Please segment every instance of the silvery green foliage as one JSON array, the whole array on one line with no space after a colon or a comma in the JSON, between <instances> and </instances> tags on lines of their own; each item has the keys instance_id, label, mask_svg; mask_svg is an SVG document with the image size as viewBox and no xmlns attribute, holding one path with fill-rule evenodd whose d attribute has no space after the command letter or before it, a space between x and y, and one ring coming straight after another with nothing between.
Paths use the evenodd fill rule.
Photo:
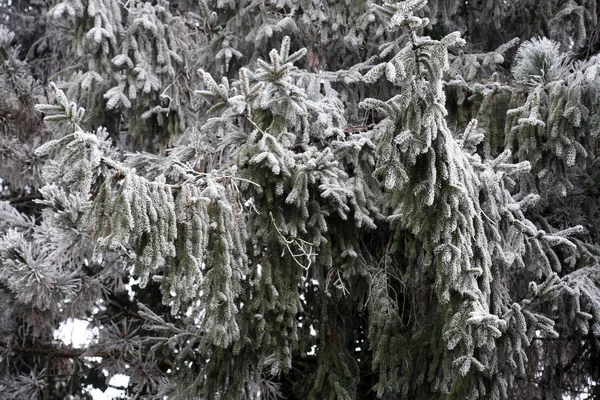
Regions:
<instances>
[{"instance_id":1,"label":"silvery green foliage","mask_svg":"<svg viewBox=\"0 0 600 400\"><path fill-rule=\"evenodd\" d=\"M482 163L479 156L470 154L464 143L453 138L446 124L445 98L442 89L442 72L449 68L446 48L461 43L457 34L451 34L437 41L417 36L413 30L428 22L412 14L425 3L414 1L380 7L381 13L390 17L389 27L407 29L411 40L390 61L375 66L364 78L371 82L384 73L387 80L399 86L403 94L386 101L367 99L361 105L376 110L386 118L379 124L380 142L379 173L386 187L392 191L393 214L389 217L399 231L407 230L422 243L422 253L414 261L427 273L435 277L435 289L442 308L446 326L443 338L451 355L441 356L441 367L433 367L428 373L434 389L447 394L470 398L506 398L517 374L524 374L525 351L535 331L557 337L552 321L540 313L539 305L570 290L554 275L561 267L552 246L564 246L565 250L578 248L567 236L584 231L581 226L547 235L524 217L519 200L503 187L530 170L529 163L507 164L512 154L508 150L493 160ZM411 368L399 358L389 358L393 343L404 344L401 321L392 322L382 314L380 327L372 320L372 341L381 347L375 349L374 367L388 368L378 392L411 384L391 375L394 369L400 367ZM528 269L533 276L544 279L543 291L535 291L525 305L513 302L496 283L513 264ZM469 124L463 137L472 136L476 120ZM535 102L530 106L531 120L536 121L536 106ZM394 311L393 299L387 298L392 308L387 314ZM510 369L505 363L506 359L517 368ZM383 298L390 296L376 287ZM524 199L524 205L536 199ZM389 338L382 342L380 335ZM454 304L456 297L463 299Z\"/></svg>"},{"instance_id":2,"label":"silvery green foliage","mask_svg":"<svg viewBox=\"0 0 600 400\"><path fill-rule=\"evenodd\" d=\"M547 0L542 8L537 0L526 0L509 2L500 0L486 1L483 5L470 6L458 0L434 0L428 2L429 13L432 18L438 18L445 24L454 27L469 27L467 34L477 41L479 32L493 31L499 33L509 30L518 33L517 36L529 38L539 35L544 31L546 36L561 43L572 46L577 52L597 38L590 40L589 33L593 31L598 19L597 11L598 7L598 2L594 0L590 1L570 0L572 1ZM498 44L491 36L484 39L493 44ZM545 24L540 24L539 20L544 20Z\"/></svg>"},{"instance_id":3,"label":"silvery green foliage","mask_svg":"<svg viewBox=\"0 0 600 400\"><path fill-rule=\"evenodd\" d=\"M175 85L164 88L178 79L179 68L183 61L181 53L186 51L182 41L176 37L179 21L170 12L167 3L153 4L136 1L124 11L119 3L109 0L74 1L68 0L57 4L47 12L50 21L60 26L73 36L73 51L81 59L78 68L71 72L75 82L67 93L96 113L87 116L94 121L109 121L119 128L118 112L125 112L131 116L127 126L133 137L151 128L158 134L167 130L178 132L185 128L184 109L187 105L187 96ZM159 142L165 139L159 136L154 142ZM148 141L147 146L152 146L153 141ZM143 140L141 135L135 140ZM160 128L152 128L154 124Z\"/></svg>"},{"instance_id":4,"label":"silvery green foliage","mask_svg":"<svg viewBox=\"0 0 600 400\"><path fill-rule=\"evenodd\" d=\"M46 121L64 121L65 129L73 128L75 132L46 143L37 150L39 154L55 153L52 172L68 169L68 173L53 176L72 188L75 196L86 196L93 191L95 197L93 207L87 207L87 217L93 225L94 237L98 239L98 245L110 249L124 249L134 245L136 253L134 273L140 277L140 287L145 287L150 279L161 281L164 303L171 306L172 313L177 315L180 306L198 298L203 306L194 311L194 315L202 315L206 332L204 337L208 343L226 347L239 336L233 315L238 312L234 301L240 293L239 280L243 277L245 270L243 237L234 223L234 211L224 187L219 182L227 178L212 177L194 181L195 185L182 184L177 188L178 197L176 202L172 187L162 178L150 181L111 158L111 146L106 140L105 131L100 129L95 133L83 132L78 124L84 111L65 100L65 94L55 86L57 106L39 106L39 110L47 112ZM179 266L175 269L167 268L164 275L156 274L161 267L170 267L172 262ZM197 185L203 186L203 190L197 190ZM97 187L92 189L92 180Z\"/></svg>"},{"instance_id":5,"label":"silvery green foliage","mask_svg":"<svg viewBox=\"0 0 600 400\"><path fill-rule=\"evenodd\" d=\"M3 267L1 278L9 290L15 293L16 300L25 305L29 305L44 311L61 306L61 302L73 296L76 292L77 282L74 278L62 272L49 259L43 249L37 249L18 232L10 230L3 237L1 243L2 247Z\"/></svg>"},{"instance_id":6,"label":"silvery green foliage","mask_svg":"<svg viewBox=\"0 0 600 400\"><path fill-rule=\"evenodd\" d=\"M587 144L597 136L598 117L591 111L597 108L600 100L599 70L598 57L593 57L587 62L568 63L569 54L559 53L558 44L545 39L525 43L519 48L513 69L513 73L519 82L535 85L522 106L507 111L506 139L508 147L518 149L516 156L518 160L530 160L536 177L541 183L542 187L558 191L563 197L572 186L566 175L566 168L585 164L585 160L593 154Z\"/></svg>"},{"instance_id":7,"label":"silvery green foliage","mask_svg":"<svg viewBox=\"0 0 600 400\"><path fill-rule=\"evenodd\" d=\"M4 26L0 26L0 85L3 95L0 101L0 109L2 109L2 132L0 132L0 162L3 166L2 177L16 187L21 188L32 184L36 185L40 184L40 174L43 161L33 153L35 149L45 137L40 131L41 127L39 115L35 115L34 104L40 100L41 86L31 75L27 63L19 58L19 46L12 45L16 35Z\"/></svg>"},{"instance_id":8,"label":"silvery green foliage","mask_svg":"<svg viewBox=\"0 0 600 400\"><path fill-rule=\"evenodd\" d=\"M36 329L40 335L52 327L52 317L70 313L77 315L90 305L89 301L95 299L92 293L99 291L99 282L93 280L83 281L77 270L82 262L92 255L90 237L81 225L82 209L88 204L87 200L66 193L55 185L49 185L40 190L45 197L42 202L46 207L42 213L42 221L39 225L34 220L20 214L7 203L3 202L1 212L5 224L1 232L2 270L1 277L3 284L8 290L6 294L14 298L16 309L33 309L43 311L49 316L48 321L40 321Z\"/></svg>"},{"instance_id":9,"label":"silvery green foliage","mask_svg":"<svg viewBox=\"0 0 600 400\"><path fill-rule=\"evenodd\" d=\"M118 40L123 33L122 18L122 11L117 2L106 0L88 2L74 1L67 1L58 3L48 11L48 18L50 22L55 21L63 22L63 27L74 32L75 39L73 43L75 56L81 57L87 69L77 74L81 89L80 100L86 99L89 108L94 108L100 105L100 100L97 96L99 88L105 89L111 83L106 81L111 79L113 74L107 76L107 71L111 71L111 60L118 52Z\"/></svg>"},{"instance_id":10,"label":"silvery green foliage","mask_svg":"<svg viewBox=\"0 0 600 400\"><path fill-rule=\"evenodd\" d=\"M563 78L568 71L568 54L563 53L559 50L560 44L545 38L535 38L531 40L523 43L519 48L517 52L512 70L512 73L518 83L530 85L536 85L556 81Z\"/></svg>"},{"instance_id":11,"label":"silvery green foliage","mask_svg":"<svg viewBox=\"0 0 600 400\"><path fill-rule=\"evenodd\" d=\"M2 390L3 395L8 399L15 399L36 398L43 394L45 387L42 375L37 375L33 372L29 375L22 374L17 376L8 376L3 379L0 384L0 390Z\"/></svg>"},{"instance_id":12,"label":"silvery green foliage","mask_svg":"<svg viewBox=\"0 0 600 400\"><path fill-rule=\"evenodd\" d=\"M225 130L240 132L239 119L246 120L246 139L236 152L237 164L246 166L238 172L245 180L240 181L240 189L246 193L251 211L248 222L252 258L256 260L251 273L256 286L251 298L244 306L250 314L241 318L250 318L257 327L246 333L246 338L263 351L257 363L275 375L291 368L292 350L298 343L298 314L303 310L296 288L303 283L302 274L328 280L334 275L343 288L343 273L331 269L325 277L322 272L314 271L311 265L322 265L326 268L334 268L333 251L346 260L344 276L363 272L365 261L358 251L358 244L330 235L326 219L330 212L353 226L374 227L372 213L376 211L371 189L356 178L363 170L372 167L373 158L362 159L361 152L372 153L373 145L369 138L359 134L343 139L342 127L345 122L342 106L327 90L334 91L328 86L321 94L318 77L299 73L293 64L307 52L303 49L291 54L289 38L284 38L279 51L271 50L268 61L258 60L256 71L240 70L240 80L218 84L207 72L202 72L206 89L198 93L212 102L211 111L219 113L201 128L221 135ZM315 385L314 394L331 391L340 395L344 390L334 384L340 378L328 377L335 369L335 365L343 366L348 357L334 352L330 356L331 363L321 368ZM357 166L352 177L340 169L341 162L333 159L338 151L342 162ZM345 379L352 383L355 373L346 372ZM322 140L331 140L329 148L321 146ZM282 259L272 258L271 254L281 254ZM339 346L335 343L322 342L328 346ZM210 361L207 370L215 368ZM268 323L276 318L276 326Z\"/></svg>"},{"instance_id":13,"label":"silvery green foliage","mask_svg":"<svg viewBox=\"0 0 600 400\"><path fill-rule=\"evenodd\" d=\"M600 349L600 303L597 159L598 57L575 61L575 55L561 51L571 44L573 53L594 49L585 32L594 24L595 2L551 1L541 12L553 39L526 39L543 33L526 12L535 2L486 2L482 9L457 1L346 2L235 1L119 2L66 0L53 5L47 17L72 39L76 62L59 73L38 110L45 118L45 135L33 156L38 182L30 213L16 201L0 203L0 370L0 390L13 398L86 396L85 387L124 372L130 379L127 395L136 398L330 398L505 399L519 397L555 397L594 385L593 358ZM37 94L26 69L14 49L6 53L1 90L14 110ZM69 317L87 319L98 333L83 350L55 341L54 330ZM509 50L520 42L496 43L492 17L522 40L514 61ZM8 134L2 157L32 153ZM481 50L467 47L460 33L445 30L456 26L482 42ZM9 50L9 34L2 30L0 46Z\"/></svg>"}]
</instances>

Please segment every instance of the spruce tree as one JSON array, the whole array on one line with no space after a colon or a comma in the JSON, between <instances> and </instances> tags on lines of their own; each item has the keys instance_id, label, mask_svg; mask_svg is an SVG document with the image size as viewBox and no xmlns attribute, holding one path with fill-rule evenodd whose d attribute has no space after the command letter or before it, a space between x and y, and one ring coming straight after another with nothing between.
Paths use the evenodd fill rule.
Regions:
<instances>
[{"instance_id":1,"label":"spruce tree","mask_svg":"<svg viewBox=\"0 0 600 400\"><path fill-rule=\"evenodd\" d=\"M54 0L3 3L0 33L0 319L0 397L8 399L87 399L94 388L104 390L117 373L130 377L122 396L134 399L358 399L547 399L581 395L600 396L600 70L599 9L595 0L551 0L542 8L533 0L445 1L438 0L311 2L297 1L174 1ZM56 332L70 318L87 321L95 336L82 349L58 340Z\"/></svg>"}]
</instances>

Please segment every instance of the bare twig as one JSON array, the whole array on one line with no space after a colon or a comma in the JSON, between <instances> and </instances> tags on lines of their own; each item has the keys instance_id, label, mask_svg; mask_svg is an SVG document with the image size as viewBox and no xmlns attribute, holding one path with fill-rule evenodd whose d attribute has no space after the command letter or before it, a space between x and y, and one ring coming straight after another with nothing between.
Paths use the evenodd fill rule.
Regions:
<instances>
[{"instance_id":1,"label":"bare twig","mask_svg":"<svg viewBox=\"0 0 600 400\"><path fill-rule=\"evenodd\" d=\"M271 212L269 212L269 216L276 231L282 240L286 247L289 253L297 264L305 270L309 269L312 263L312 257L318 255L312 252L313 250L313 244L299 238L290 239L286 239L279 229L277 225ZM299 261L301 257L305 257L309 264L305 265ZM291 245L296 245L299 251L297 254L292 250Z\"/></svg>"}]
</instances>

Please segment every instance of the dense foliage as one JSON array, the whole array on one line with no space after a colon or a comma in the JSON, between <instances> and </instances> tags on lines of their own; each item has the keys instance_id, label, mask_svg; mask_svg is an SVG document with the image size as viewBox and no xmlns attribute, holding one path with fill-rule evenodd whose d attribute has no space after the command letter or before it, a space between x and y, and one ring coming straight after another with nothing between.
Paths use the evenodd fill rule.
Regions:
<instances>
[{"instance_id":1,"label":"dense foliage","mask_svg":"<svg viewBox=\"0 0 600 400\"><path fill-rule=\"evenodd\" d=\"M154 399L357 399L553 399L585 394L600 397L600 57L599 6L595 0L525 0L411 0L394 3L375 1L214 1L20 0L2 2L0 36L0 277L0 397L8 399L85 399L93 388L105 389L116 373L129 376L125 398ZM57 340L56 332L69 318L88 321L96 336L82 349Z\"/></svg>"}]
</instances>

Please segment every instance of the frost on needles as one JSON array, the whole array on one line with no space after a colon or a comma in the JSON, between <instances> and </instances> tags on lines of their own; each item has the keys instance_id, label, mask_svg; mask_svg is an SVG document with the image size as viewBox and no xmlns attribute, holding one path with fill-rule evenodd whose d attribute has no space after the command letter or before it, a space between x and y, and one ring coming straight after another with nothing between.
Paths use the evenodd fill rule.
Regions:
<instances>
[{"instance_id":1,"label":"frost on needles","mask_svg":"<svg viewBox=\"0 0 600 400\"><path fill-rule=\"evenodd\" d=\"M477 18L512 16L516 11L498 0L478 11L459 1L345 2L324 3L203 1L198 4L64 0L50 7L47 20L72 41L73 65L61 69L46 93L11 44L14 34L0 29L1 115L7 128L0 135L0 160L12 165L0 173L21 190L14 200L0 202L0 369L0 392L8 398L85 398L84 382L125 373L130 379L127 395L137 398L305 398L508 399L524 392L551 396L567 393L556 377L564 361L585 353L592 362L600 349L600 234L593 218L600 215L597 166L600 95L599 56L575 58L575 52L584 46L595 7L551 1L545 10L551 39L527 35L528 25L516 33L529 39L482 45L487 51L476 52L457 30L463 21L478 30ZM65 345L53 338L58 325L69 318L86 319L98 327L98 336L82 350ZM25 127L39 136L34 146L18 135L14 116L33 114L34 97L45 124L32 118ZM578 389L590 384L590 377L560 370ZM21 162L37 175L28 180L16 173ZM568 25L568 38L555 26ZM569 38L573 52L563 51Z\"/></svg>"}]
</instances>

